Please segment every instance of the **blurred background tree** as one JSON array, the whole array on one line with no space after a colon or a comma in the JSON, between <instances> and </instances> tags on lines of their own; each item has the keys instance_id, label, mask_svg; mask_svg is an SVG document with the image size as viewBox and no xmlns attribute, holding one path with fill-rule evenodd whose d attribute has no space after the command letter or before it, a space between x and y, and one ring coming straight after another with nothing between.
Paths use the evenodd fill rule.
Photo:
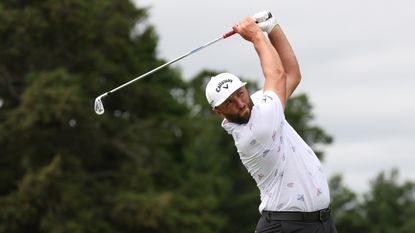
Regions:
<instances>
[{"instance_id":1,"label":"blurred background tree","mask_svg":"<svg viewBox=\"0 0 415 233\"><path fill-rule=\"evenodd\" d=\"M147 9L137 8L128 0L64 0L60 1L44 0L2 0L0 6L0 232L9 233L32 232L80 232L168 232L253 232L258 216L259 195L253 181L240 162L231 138L220 126L220 119L213 115L205 101L204 86L208 78L219 71L203 70L191 80L183 80L179 70L167 68L148 78L104 100L107 113L98 117L93 111L93 101L96 96L164 63L163 59L157 57L158 36L153 27L147 23ZM414 212L413 183L406 183L402 186L395 182L396 174L389 177L382 175L372 183L372 189L361 202L352 191L343 186L340 175L331 180L335 214L341 232L388 232L395 227L400 227L401 232L409 232L413 226ZM312 124L312 106L305 94L290 99L286 111L287 118L319 155L324 155L316 146L330 143L332 139L323 129ZM254 82L247 86L253 90L258 88Z\"/></svg>"},{"instance_id":2,"label":"blurred background tree","mask_svg":"<svg viewBox=\"0 0 415 233\"><path fill-rule=\"evenodd\" d=\"M388 173L382 172L371 181L370 189L360 197L351 191L342 184L342 179L340 175L332 177L330 183L331 193L333 197L333 205L336 223L339 232L353 232L390 233L394 232L405 233L413 232L415 221L415 183L410 181L400 182L399 173L395 168Z\"/></svg>"}]
</instances>

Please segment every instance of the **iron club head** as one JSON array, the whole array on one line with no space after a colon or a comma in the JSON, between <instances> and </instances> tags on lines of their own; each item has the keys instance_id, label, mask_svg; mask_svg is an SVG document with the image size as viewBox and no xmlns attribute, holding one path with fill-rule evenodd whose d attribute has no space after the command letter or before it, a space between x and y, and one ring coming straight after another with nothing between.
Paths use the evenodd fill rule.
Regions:
<instances>
[{"instance_id":1,"label":"iron club head","mask_svg":"<svg viewBox=\"0 0 415 233\"><path fill-rule=\"evenodd\" d=\"M105 110L104 109L103 102L102 104L101 96L97 97L95 100L94 107L96 114L101 115L103 114Z\"/></svg>"}]
</instances>

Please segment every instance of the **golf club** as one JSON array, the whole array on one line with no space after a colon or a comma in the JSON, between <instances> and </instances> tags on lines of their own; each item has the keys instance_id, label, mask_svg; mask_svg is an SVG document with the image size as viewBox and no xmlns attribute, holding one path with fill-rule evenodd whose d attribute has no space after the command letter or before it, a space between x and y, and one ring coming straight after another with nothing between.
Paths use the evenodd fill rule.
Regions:
<instances>
[{"instance_id":1,"label":"golf club","mask_svg":"<svg viewBox=\"0 0 415 233\"><path fill-rule=\"evenodd\" d=\"M201 50L202 49L207 47L223 39L225 39L235 34L233 30L199 47L180 56L171 61L168 62L140 76L121 85L99 96L95 99L94 107L96 114L101 115L105 112L104 107L102 102L102 98L107 96L132 83L149 75L154 73L163 68L184 58ZM271 13L268 13L268 17L263 21L265 21L272 17Z\"/></svg>"}]
</instances>

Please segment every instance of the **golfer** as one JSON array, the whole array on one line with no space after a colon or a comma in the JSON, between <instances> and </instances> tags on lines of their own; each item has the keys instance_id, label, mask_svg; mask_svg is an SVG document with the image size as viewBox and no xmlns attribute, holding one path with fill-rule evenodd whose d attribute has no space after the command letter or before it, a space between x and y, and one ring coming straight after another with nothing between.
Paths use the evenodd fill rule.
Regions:
<instances>
[{"instance_id":1,"label":"golfer","mask_svg":"<svg viewBox=\"0 0 415 233\"><path fill-rule=\"evenodd\" d=\"M206 97L214 112L224 118L222 126L233 138L241 160L244 165L255 181L260 191L261 202L259 208L261 217L256 227L256 232L314 232L337 232L334 224L330 216L330 197L328 184L321 165L316 155L285 119L284 108L287 100L299 84L301 76L296 58L290 45L274 16L269 19L270 12L261 12L243 20L237 25L233 26L233 30L246 40L252 43L258 55L265 80L263 89L256 92L250 96L244 82L234 75L229 73L223 73L211 78L206 87ZM263 32L268 32L268 39Z\"/></svg>"}]
</instances>

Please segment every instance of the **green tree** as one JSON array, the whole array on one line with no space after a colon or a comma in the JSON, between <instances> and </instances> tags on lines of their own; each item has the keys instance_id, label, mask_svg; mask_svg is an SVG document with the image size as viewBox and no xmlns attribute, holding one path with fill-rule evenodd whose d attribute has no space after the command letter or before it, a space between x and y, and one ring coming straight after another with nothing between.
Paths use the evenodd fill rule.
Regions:
<instances>
[{"instance_id":1,"label":"green tree","mask_svg":"<svg viewBox=\"0 0 415 233\"><path fill-rule=\"evenodd\" d=\"M381 233L387 233L391 232L402 233L406 233L413 232L415 221L415 183L410 181L399 182L399 175L398 170L394 169L388 173L382 172L371 181L370 190L362 195L362 198L357 198L357 195L342 185L342 181L341 176L335 176L331 179L330 184L333 203L334 216L337 228L339 232L350 233L358 232Z\"/></svg>"},{"instance_id":2,"label":"green tree","mask_svg":"<svg viewBox=\"0 0 415 233\"><path fill-rule=\"evenodd\" d=\"M382 172L374 179L371 182L371 191L364 196L363 206L365 207L365 219L370 222L370 232L390 233L395 232L412 232L415 221L415 183L408 181L401 184L399 182L399 174L398 170L394 169L388 174Z\"/></svg>"},{"instance_id":3,"label":"green tree","mask_svg":"<svg viewBox=\"0 0 415 233\"><path fill-rule=\"evenodd\" d=\"M360 202L358 195L343 185L343 179L341 175L335 175L330 178L329 182L331 197L331 206L336 226L339 232L344 232L342 233L351 232L368 232L369 225L363 216L363 212L364 208Z\"/></svg>"},{"instance_id":4,"label":"green tree","mask_svg":"<svg viewBox=\"0 0 415 233\"><path fill-rule=\"evenodd\" d=\"M0 232L59 232L176 232L177 228L184 232L193 232L195 228L203 232L217 232L222 223L216 207L217 198L211 190L211 183L199 184L192 190L181 177L205 177L193 165L185 151L186 145L190 144L194 131L187 123L188 107L177 100L173 93L187 86L176 70L168 69L158 72L156 81L150 78L123 90L123 95L114 95L106 100L107 114L101 117L96 116L92 109L94 97L102 92L130 79L135 75L149 70L165 62L156 57L157 36L151 26L145 26L146 9L136 9L130 1L89 1L77 0L51 1L1 1L0 6L0 49L0 97L2 101L0 128L1 167L0 200L7 208L0 208ZM27 186L39 185L38 191L32 192ZM65 160L78 166L67 166ZM37 198L45 201L39 204Z\"/></svg>"}]
</instances>

